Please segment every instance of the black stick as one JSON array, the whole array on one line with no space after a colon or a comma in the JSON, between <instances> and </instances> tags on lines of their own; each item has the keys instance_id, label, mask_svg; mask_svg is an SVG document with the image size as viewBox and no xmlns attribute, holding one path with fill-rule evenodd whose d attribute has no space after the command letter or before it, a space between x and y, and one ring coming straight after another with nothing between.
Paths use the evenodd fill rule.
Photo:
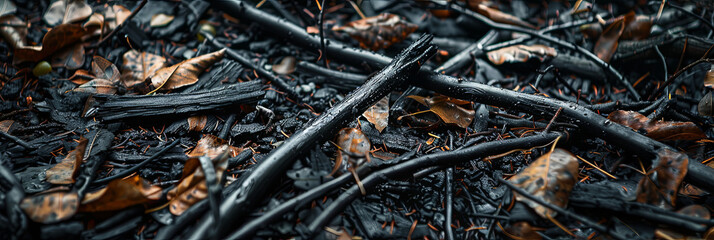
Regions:
<instances>
[{"instance_id":1,"label":"black stick","mask_svg":"<svg viewBox=\"0 0 714 240\"><path fill-rule=\"evenodd\" d=\"M161 150L150 157L128 169L121 172L115 175L100 179L93 182L93 184L104 184L116 179L121 178L127 176L132 173L135 172L153 160L159 157L175 146L180 142L179 139L177 139L167 146Z\"/></svg>"},{"instance_id":2,"label":"black stick","mask_svg":"<svg viewBox=\"0 0 714 240\"><path fill-rule=\"evenodd\" d=\"M293 135L261 161L241 183L240 187L225 199L221 206L221 221L217 223L205 215L186 237L192 239L200 239L210 230L217 229L216 237L222 237L250 211L251 207L262 202L263 197L269 192L269 185L276 181L295 160L297 156L312 148L316 143L332 138L337 131L348 122L353 120L375 102L385 96L393 89L413 77L424 62L438 50L430 43L432 36L424 35L400 54L387 66L375 75L363 85L350 94L340 103L323 113L304 128Z\"/></svg>"},{"instance_id":3,"label":"black stick","mask_svg":"<svg viewBox=\"0 0 714 240\"><path fill-rule=\"evenodd\" d=\"M453 167L449 167L451 168L446 169L445 178L445 183L446 181L445 188L446 186L445 195L445 217L446 219L444 228L446 233L446 238L450 240L454 239L453 231L451 226L453 214L452 215L453 210L452 205L453 200L452 191L453 171Z\"/></svg>"}]
</instances>

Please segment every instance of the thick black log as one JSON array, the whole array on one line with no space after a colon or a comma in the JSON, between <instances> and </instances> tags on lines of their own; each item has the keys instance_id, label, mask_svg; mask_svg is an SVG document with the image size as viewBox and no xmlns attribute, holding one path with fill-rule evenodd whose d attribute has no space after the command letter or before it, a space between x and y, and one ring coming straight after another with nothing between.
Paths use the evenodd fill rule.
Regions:
<instances>
[{"instance_id":1,"label":"thick black log","mask_svg":"<svg viewBox=\"0 0 714 240\"><path fill-rule=\"evenodd\" d=\"M306 127L294 134L259 163L247 177L240 183L240 187L225 199L220 208L221 221L217 223L209 216L204 216L193 229L188 232L190 239L199 239L205 236L209 232L216 232L212 235L219 238L224 236L235 226L239 224L245 215L256 205L261 203L270 189L270 185L281 177L288 167L292 165L299 155L310 149L319 142L325 141L333 137L341 128L364 112L367 108L399 86L416 75L422 63L428 60L437 50L430 42L432 37L424 34L420 39L403 51L389 64L353 92L346 96L344 100L308 123Z\"/></svg>"},{"instance_id":2,"label":"thick black log","mask_svg":"<svg viewBox=\"0 0 714 240\"><path fill-rule=\"evenodd\" d=\"M94 105L86 111L85 117L96 117L102 120L111 121L131 118L173 115L180 114L184 115L199 112L222 109L234 105L255 103L263 97L265 91L262 91L263 85L258 81L250 81L216 89L205 90L192 93L176 93L153 95L126 95L122 96L112 95L94 95Z\"/></svg>"}]
</instances>

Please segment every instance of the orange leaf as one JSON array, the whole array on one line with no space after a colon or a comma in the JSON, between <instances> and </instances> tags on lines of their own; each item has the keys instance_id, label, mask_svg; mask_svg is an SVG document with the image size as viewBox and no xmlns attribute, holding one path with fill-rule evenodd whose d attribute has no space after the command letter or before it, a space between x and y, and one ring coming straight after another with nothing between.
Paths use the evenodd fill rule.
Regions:
<instances>
[{"instance_id":1,"label":"orange leaf","mask_svg":"<svg viewBox=\"0 0 714 240\"><path fill-rule=\"evenodd\" d=\"M338 132L336 144L340 149L337 153L336 161L333 169L330 175L337 173L343 163L349 163L353 158L349 155L342 152L347 152L352 155L363 156L369 161L369 153L371 146L369 139L366 137L362 131L356 128L343 128Z\"/></svg>"},{"instance_id":2,"label":"orange leaf","mask_svg":"<svg viewBox=\"0 0 714 240\"><path fill-rule=\"evenodd\" d=\"M460 106L466 103L471 103L466 101L451 98L443 96L438 96L431 98L426 98L414 95L406 96L430 108L430 111L439 116L445 123L454 124L463 128L467 128L471 124L475 117L475 111L470 109L466 109Z\"/></svg>"},{"instance_id":3,"label":"orange leaf","mask_svg":"<svg viewBox=\"0 0 714 240\"><path fill-rule=\"evenodd\" d=\"M194 58L188 59L172 66L159 69L151 78L151 85L155 88L161 88L165 90L169 90L193 84L197 81L200 74L209 67L223 58L226 49L223 49L218 51L202 55Z\"/></svg>"},{"instance_id":4,"label":"orange leaf","mask_svg":"<svg viewBox=\"0 0 714 240\"><path fill-rule=\"evenodd\" d=\"M708 137L694 123L690 122L655 121L653 121L645 116L634 111L627 111L619 110L611 113L607 118L612 121L629 127L641 132L645 132L645 135L658 141L671 140L699 140Z\"/></svg>"},{"instance_id":5,"label":"orange leaf","mask_svg":"<svg viewBox=\"0 0 714 240\"><path fill-rule=\"evenodd\" d=\"M120 77L118 68L111 62L102 57L98 56L94 56L92 64L92 72L96 78L105 79L114 82L118 81Z\"/></svg>"},{"instance_id":6,"label":"orange leaf","mask_svg":"<svg viewBox=\"0 0 714 240\"><path fill-rule=\"evenodd\" d=\"M517 45L503 48L488 52L487 56L490 61L496 65L500 65L504 63L521 63L529 61L531 59L537 59L542 62L549 57L555 57L557 53L554 48L549 47L544 45L534 45L530 46L524 45Z\"/></svg>"},{"instance_id":7,"label":"orange leaf","mask_svg":"<svg viewBox=\"0 0 714 240\"><path fill-rule=\"evenodd\" d=\"M81 43L77 43L64 48L51 55L50 62L53 67L64 67L70 70L74 70L79 68L83 66L85 61L85 51L84 47Z\"/></svg>"},{"instance_id":8,"label":"orange leaf","mask_svg":"<svg viewBox=\"0 0 714 240\"><path fill-rule=\"evenodd\" d=\"M495 22L497 22L527 28L533 29L537 28L535 26L516 17L512 15L504 13L498 10L489 7L484 4L478 4L477 12L487 17Z\"/></svg>"},{"instance_id":9,"label":"orange leaf","mask_svg":"<svg viewBox=\"0 0 714 240\"><path fill-rule=\"evenodd\" d=\"M110 182L106 187L92 193L85 195L79 208L80 212L110 211L123 209L130 206L147 203L158 200L161 196L162 190L160 187L152 185L138 175L124 179L117 179Z\"/></svg>"},{"instance_id":10,"label":"orange leaf","mask_svg":"<svg viewBox=\"0 0 714 240\"><path fill-rule=\"evenodd\" d=\"M599 58L605 62L609 62L612 56L615 52L617 48L619 39L623 33L625 26L625 20L622 16L606 28L604 30L600 36L594 47L593 51Z\"/></svg>"},{"instance_id":11,"label":"orange leaf","mask_svg":"<svg viewBox=\"0 0 714 240\"><path fill-rule=\"evenodd\" d=\"M46 171L46 176L47 182L54 184L70 184L75 182L75 178L79 172L79 168L82 162L88 140L84 138L80 138L80 142L74 150L70 151L62 161Z\"/></svg>"},{"instance_id":12,"label":"orange leaf","mask_svg":"<svg viewBox=\"0 0 714 240\"><path fill-rule=\"evenodd\" d=\"M52 192L50 193L41 193L30 197L26 197L21 203L20 206L30 219L36 222L48 224L65 220L71 217L76 213L79 203L77 192Z\"/></svg>"},{"instance_id":13,"label":"orange leaf","mask_svg":"<svg viewBox=\"0 0 714 240\"><path fill-rule=\"evenodd\" d=\"M635 15L634 11L632 11L625 15L624 14L625 22L625 26L622 34L620 38L622 40L639 40L646 39L650 34L651 29L653 24L653 20L649 16L639 15Z\"/></svg>"},{"instance_id":14,"label":"orange leaf","mask_svg":"<svg viewBox=\"0 0 714 240\"><path fill-rule=\"evenodd\" d=\"M376 129L381 133L385 127L386 128L388 124L389 110L389 99L385 95L381 100L377 102L369 108L362 114L370 123L374 124Z\"/></svg>"},{"instance_id":15,"label":"orange leaf","mask_svg":"<svg viewBox=\"0 0 714 240\"><path fill-rule=\"evenodd\" d=\"M404 21L400 16L393 14L383 13L379 15L358 20L348 23L344 26L340 27L335 26L332 30L347 33L353 38L360 42L360 47L373 50L374 51L381 49L387 48L393 44L403 41L410 34L415 31L418 27L417 25Z\"/></svg>"},{"instance_id":16,"label":"orange leaf","mask_svg":"<svg viewBox=\"0 0 714 240\"><path fill-rule=\"evenodd\" d=\"M575 156L566 150L557 148L552 151L540 157L521 172L509 180L517 186L523 189L529 193L559 207L566 207L570 193L577 180L578 166L578 162ZM531 207L540 217L555 216L556 212L524 197L516 194L517 200L522 202Z\"/></svg>"},{"instance_id":17,"label":"orange leaf","mask_svg":"<svg viewBox=\"0 0 714 240\"><path fill-rule=\"evenodd\" d=\"M641 179L638 185L636 192L638 202L651 204L668 209L674 206L678 189L687 173L687 168L689 160L687 155L668 149L664 149L659 152L654 169Z\"/></svg>"},{"instance_id":18,"label":"orange leaf","mask_svg":"<svg viewBox=\"0 0 714 240\"><path fill-rule=\"evenodd\" d=\"M28 46L20 48L15 48L14 53L13 64L19 64L25 62L37 62L51 55L57 51L65 47L79 42L86 32L80 25L70 24L62 24L48 31L43 38L42 42L42 46Z\"/></svg>"},{"instance_id":19,"label":"orange leaf","mask_svg":"<svg viewBox=\"0 0 714 240\"><path fill-rule=\"evenodd\" d=\"M203 130L206 125L207 121L207 116L203 115L199 116L192 116L188 118L187 117L188 126L188 130L190 131L194 131L199 132Z\"/></svg>"},{"instance_id":20,"label":"orange leaf","mask_svg":"<svg viewBox=\"0 0 714 240\"><path fill-rule=\"evenodd\" d=\"M226 170L228 162L227 160L229 156L235 156L239 152L237 148L228 145L223 139L210 135L205 135L197 144L195 148L187 155L191 157L186 163L184 167L182 179L176 187L168 192L167 199L170 200L169 205L170 212L175 215L181 215L184 211L197 202L207 197L208 192L204 173L200 165L198 157L204 156L210 158L213 162L217 179L221 179L224 171Z\"/></svg>"},{"instance_id":21,"label":"orange leaf","mask_svg":"<svg viewBox=\"0 0 714 240\"><path fill-rule=\"evenodd\" d=\"M136 50L131 50L126 52L123 56L121 79L125 86L130 87L142 82L150 76L154 75L158 70L166 66L166 58L154 54L143 52L139 52Z\"/></svg>"}]
</instances>

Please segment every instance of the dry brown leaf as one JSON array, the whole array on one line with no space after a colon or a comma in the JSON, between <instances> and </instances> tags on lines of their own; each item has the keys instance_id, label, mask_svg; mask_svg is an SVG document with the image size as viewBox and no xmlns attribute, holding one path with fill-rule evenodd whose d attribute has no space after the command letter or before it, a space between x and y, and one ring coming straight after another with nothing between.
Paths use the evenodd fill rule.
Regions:
<instances>
[{"instance_id":1,"label":"dry brown leaf","mask_svg":"<svg viewBox=\"0 0 714 240\"><path fill-rule=\"evenodd\" d=\"M431 112L439 116L445 123L454 124L465 129L471 124L475 117L475 111L471 109L467 109L458 105L470 104L470 102L443 96L437 96L429 98L413 95L407 97L412 99L429 108Z\"/></svg>"},{"instance_id":2,"label":"dry brown leaf","mask_svg":"<svg viewBox=\"0 0 714 240\"><path fill-rule=\"evenodd\" d=\"M85 48L81 43L77 43L64 48L60 50L53 54L50 58L50 62L52 67L64 67L70 70L75 70L83 66L85 61Z\"/></svg>"},{"instance_id":3,"label":"dry brown leaf","mask_svg":"<svg viewBox=\"0 0 714 240\"><path fill-rule=\"evenodd\" d=\"M612 56L615 52L617 48L620 37L623 33L625 25L625 21L624 17L621 17L604 29L598 40L595 45L593 51L599 58L605 62L609 62Z\"/></svg>"},{"instance_id":4,"label":"dry brown leaf","mask_svg":"<svg viewBox=\"0 0 714 240\"><path fill-rule=\"evenodd\" d=\"M670 140L698 140L707 138L706 134L692 122L655 121L654 121L639 113L634 111L627 111L619 110L611 113L607 118L613 122L618 123L629 127L637 131L642 132L649 137L659 141Z\"/></svg>"},{"instance_id":5,"label":"dry brown leaf","mask_svg":"<svg viewBox=\"0 0 714 240\"><path fill-rule=\"evenodd\" d=\"M291 56L287 56L282 59L279 64L278 64L272 66L272 70L276 73L283 75L291 74L292 73L296 70L296 66L297 62L296 58Z\"/></svg>"},{"instance_id":6,"label":"dry brown leaf","mask_svg":"<svg viewBox=\"0 0 714 240\"><path fill-rule=\"evenodd\" d=\"M403 41L410 34L415 31L418 27L417 25L407 22L401 17L397 15L387 13L383 13L379 15L358 20L348 23L344 26L338 27L336 26L331 29L334 31L348 33L353 38L360 42L360 47L373 50L374 51L381 49L387 48L393 44Z\"/></svg>"},{"instance_id":7,"label":"dry brown leaf","mask_svg":"<svg viewBox=\"0 0 714 240\"><path fill-rule=\"evenodd\" d=\"M86 33L85 29L79 25L71 24L63 24L58 26L57 26L46 33L42 41L42 46L28 46L20 48L15 48L14 53L13 64L19 64L25 62L37 62L48 57L57 51L67 46L74 44L79 43L81 39Z\"/></svg>"},{"instance_id":8,"label":"dry brown leaf","mask_svg":"<svg viewBox=\"0 0 714 240\"><path fill-rule=\"evenodd\" d=\"M199 132L203 130L206 125L207 121L207 116L205 115L201 115L199 116L192 116L188 118L187 117L188 126L188 130L191 131Z\"/></svg>"},{"instance_id":9,"label":"dry brown leaf","mask_svg":"<svg viewBox=\"0 0 714 240\"><path fill-rule=\"evenodd\" d=\"M650 34L651 29L653 24L653 20L649 16L641 15L635 15L635 11L630 11L629 13L624 15L625 21L625 26L622 34L620 38L622 40L639 40L646 39Z\"/></svg>"},{"instance_id":10,"label":"dry brown leaf","mask_svg":"<svg viewBox=\"0 0 714 240\"><path fill-rule=\"evenodd\" d=\"M90 16L90 17L83 25L84 28L89 30L94 29L100 29L104 23L104 16L100 13L95 13Z\"/></svg>"},{"instance_id":11,"label":"dry brown leaf","mask_svg":"<svg viewBox=\"0 0 714 240\"><path fill-rule=\"evenodd\" d=\"M362 114L370 123L374 124L375 128L381 133L388 125L389 111L389 100L387 96L384 96L381 100L377 102L369 108Z\"/></svg>"},{"instance_id":12,"label":"dry brown leaf","mask_svg":"<svg viewBox=\"0 0 714 240\"><path fill-rule=\"evenodd\" d=\"M79 202L78 196L76 192L63 192L58 192L42 193L29 197L27 197L21 202L20 207L26 213L29 218L35 222L47 224L54 223L70 218L75 214L78 208Z\"/></svg>"},{"instance_id":13,"label":"dry brown leaf","mask_svg":"<svg viewBox=\"0 0 714 240\"><path fill-rule=\"evenodd\" d=\"M117 88L116 83L109 80L97 78L83 84L72 90L76 92L81 92L101 94L114 94L117 92Z\"/></svg>"},{"instance_id":14,"label":"dry brown leaf","mask_svg":"<svg viewBox=\"0 0 714 240\"><path fill-rule=\"evenodd\" d=\"M331 175L337 173L340 168L342 164L349 163L353 158L349 155L358 156L363 156L369 162L369 153L371 146L369 139L364 134L360 129L354 128L343 128L338 132L337 136L336 143L340 150L337 152L337 156L335 160L335 164L333 169L330 174ZM344 152L348 152L350 154L345 154Z\"/></svg>"},{"instance_id":15,"label":"dry brown leaf","mask_svg":"<svg viewBox=\"0 0 714 240\"><path fill-rule=\"evenodd\" d=\"M487 56L490 61L496 65L500 65L504 63L521 63L529 61L531 59L537 59L542 62L547 58L555 57L557 53L555 49L544 45L534 45L530 46L524 45L517 45L503 48L488 52Z\"/></svg>"},{"instance_id":16,"label":"dry brown leaf","mask_svg":"<svg viewBox=\"0 0 714 240\"><path fill-rule=\"evenodd\" d=\"M10 0L6 0L1 2L0 3L0 17L11 14L13 14L15 13L17 9L15 4Z\"/></svg>"},{"instance_id":17,"label":"dry brown leaf","mask_svg":"<svg viewBox=\"0 0 714 240\"><path fill-rule=\"evenodd\" d=\"M16 48L25 47L25 40L27 33L27 24L19 18L13 15L9 15L0 17L0 34L11 47Z\"/></svg>"},{"instance_id":18,"label":"dry brown leaf","mask_svg":"<svg viewBox=\"0 0 714 240\"><path fill-rule=\"evenodd\" d=\"M46 171L46 178L47 182L54 184L70 184L75 182L75 178L79 172L79 169L82 162L85 151L87 146L88 140L84 138L80 138L80 141L76 148L68 153L62 161Z\"/></svg>"},{"instance_id":19,"label":"dry brown leaf","mask_svg":"<svg viewBox=\"0 0 714 240\"><path fill-rule=\"evenodd\" d=\"M552 151L540 157L521 172L509 180L515 185L536 197L541 198L545 201L560 207L566 207L570 193L577 180L578 166L578 162L575 156L571 153L563 149L557 148ZM540 217L555 216L556 212L524 197L520 195L516 194L517 200L522 202L531 207Z\"/></svg>"},{"instance_id":20,"label":"dry brown leaf","mask_svg":"<svg viewBox=\"0 0 714 240\"><path fill-rule=\"evenodd\" d=\"M527 239L531 240L542 239L542 238L528 222L524 221L520 221L512 224L505 229L504 233L513 239Z\"/></svg>"},{"instance_id":21,"label":"dry brown leaf","mask_svg":"<svg viewBox=\"0 0 714 240\"><path fill-rule=\"evenodd\" d=\"M53 26L57 25L61 23L73 23L81 21L88 18L93 12L91 7L83 0L57 0L51 4L43 18L48 25Z\"/></svg>"},{"instance_id":22,"label":"dry brown leaf","mask_svg":"<svg viewBox=\"0 0 714 240\"><path fill-rule=\"evenodd\" d=\"M105 28L109 31L113 30L119 25L125 21L132 12L122 5L114 5L106 8L104 13L104 17L106 26Z\"/></svg>"},{"instance_id":23,"label":"dry brown leaf","mask_svg":"<svg viewBox=\"0 0 714 240\"><path fill-rule=\"evenodd\" d=\"M710 89L714 89L714 64L711 64L709 69L706 74L703 82L705 87Z\"/></svg>"},{"instance_id":24,"label":"dry brown leaf","mask_svg":"<svg viewBox=\"0 0 714 240\"><path fill-rule=\"evenodd\" d=\"M645 176L639 182L636 192L638 202L650 204L663 208L669 209L673 207L676 199L678 189L687 173L687 168L689 160L687 155L679 152L668 149L664 149L659 152L653 169Z\"/></svg>"},{"instance_id":25,"label":"dry brown leaf","mask_svg":"<svg viewBox=\"0 0 714 240\"><path fill-rule=\"evenodd\" d=\"M111 62L102 57L98 56L94 56L92 64L92 74L97 78L106 79L113 82L117 82L120 78L120 74L118 68Z\"/></svg>"},{"instance_id":26,"label":"dry brown leaf","mask_svg":"<svg viewBox=\"0 0 714 240\"><path fill-rule=\"evenodd\" d=\"M126 52L123 56L122 71L121 80L124 85L128 87L141 83L149 77L155 74L160 69L166 66L166 58L153 54L144 52L140 52L136 50L131 50Z\"/></svg>"},{"instance_id":27,"label":"dry brown leaf","mask_svg":"<svg viewBox=\"0 0 714 240\"><path fill-rule=\"evenodd\" d=\"M712 103L714 102L713 100L712 93L710 90L700 101L697 108L700 115L705 116L714 116L714 108Z\"/></svg>"},{"instance_id":28,"label":"dry brown leaf","mask_svg":"<svg viewBox=\"0 0 714 240\"><path fill-rule=\"evenodd\" d=\"M162 27L168 25L174 18L174 16L170 15L162 14L164 13L160 13L153 16L152 17L150 21L150 26L153 27Z\"/></svg>"},{"instance_id":29,"label":"dry brown leaf","mask_svg":"<svg viewBox=\"0 0 714 240\"><path fill-rule=\"evenodd\" d=\"M79 209L80 212L87 212L110 211L123 209L133 205L149 203L160 199L162 190L159 186L154 186L136 174L135 176L124 179L117 179L112 181L104 188L97 191L93 194L87 194L83 199Z\"/></svg>"},{"instance_id":30,"label":"dry brown leaf","mask_svg":"<svg viewBox=\"0 0 714 240\"><path fill-rule=\"evenodd\" d=\"M0 121L0 131L5 132L10 132L15 121L13 120L2 120L4 121Z\"/></svg>"},{"instance_id":31,"label":"dry brown leaf","mask_svg":"<svg viewBox=\"0 0 714 240\"><path fill-rule=\"evenodd\" d=\"M172 66L159 69L151 78L151 85L155 88L159 88L165 90L169 90L193 84L197 81L200 74L209 67L223 58L226 49L221 49L221 50L199 56L194 58L188 59Z\"/></svg>"},{"instance_id":32,"label":"dry brown leaf","mask_svg":"<svg viewBox=\"0 0 714 240\"><path fill-rule=\"evenodd\" d=\"M526 28L534 29L537 28L533 25L518 18L514 16L489 7L484 4L478 4L476 11L481 14L487 17L495 22L518 26Z\"/></svg>"},{"instance_id":33,"label":"dry brown leaf","mask_svg":"<svg viewBox=\"0 0 714 240\"><path fill-rule=\"evenodd\" d=\"M195 148L187 155L191 157L186 163L184 167L182 179L176 187L167 193L167 198L169 201L169 211L175 215L181 215L184 211L197 202L207 197L208 193L205 177L198 158L204 156L210 158L213 162L214 167L217 179L221 179L224 171L226 170L228 162L227 160L229 156L236 156L240 150L228 145L225 140L219 138L211 135L206 135L199 140Z\"/></svg>"}]
</instances>

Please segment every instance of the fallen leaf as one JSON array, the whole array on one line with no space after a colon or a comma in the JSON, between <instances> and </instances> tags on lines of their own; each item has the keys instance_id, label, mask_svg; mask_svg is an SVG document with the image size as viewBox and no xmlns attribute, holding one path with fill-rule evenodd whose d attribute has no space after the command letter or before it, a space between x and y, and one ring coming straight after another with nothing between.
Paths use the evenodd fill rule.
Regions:
<instances>
[{"instance_id":1,"label":"fallen leaf","mask_svg":"<svg viewBox=\"0 0 714 240\"><path fill-rule=\"evenodd\" d=\"M76 84L81 85L95 78L92 74L88 71L84 69L79 69L75 71L75 73L67 80L69 80Z\"/></svg>"},{"instance_id":2,"label":"fallen leaf","mask_svg":"<svg viewBox=\"0 0 714 240\"><path fill-rule=\"evenodd\" d=\"M362 114L370 123L374 124L376 129L381 133L383 129L387 127L388 123L389 111L389 100L387 96L384 96L381 100L377 102L369 108Z\"/></svg>"},{"instance_id":3,"label":"fallen leaf","mask_svg":"<svg viewBox=\"0 0 714 240\"><path fill-rule=\"evenodd\" d=\"M528 239L532 240L539 239L543 239L528 222L524 221L520 221L514 223L506 228L504 232L505 234L513 239Z\"/></svg>"},{"instance_id":4,"label":"fallen leaf","mask_svg":"<svg viewBox=\"0 0 714 240\"><path fill-rule=\"evenodd\" d=\"M338 172L343 163L348 163L358 161L352 156L361 156L369 162L369 153L371 146L370 141L362 131L356 128L342 128L337 135L336 143L339 148L333 169L329 175L332 175ZM349 165L347 166L354 167Z\"/></svg>"},{"instance_id":5,"label":"fallen leaf","mask_svg":"<svg viewBox=\"0 0 714 240\"><path fill-rule=\"evenodd\" d=\"M47 224L59 222L67 219L73 216L77 211L79 200L76 192L61 192L41 193L30 197L26 197L20 204L20 208L26 213L29 218L35 222Z\"/></svg>"},{"instance_id":6,"label":"fallen leaf","mask_svg":"<svg viewBox=\"0 0 714 240\"><path fill-rule=\"evenodd\" d=\"M79 208L79 212L87 212L110 211L118 210L135 205L149 203L160 199L162 192L160 187L152 185L138 175L124 179L117 179L108 183L106 187L92 193L85 195Z\"/></svg>"},{"instance_id":7,"label":"fallen leaf","mask_svg":"<svg viewBox=\"0 0 714 240\"><path fill-rule=\"evenodd\" d=\"M491 8L482 3L477 5L478 6L476 11L481 14L487 17L495 22L518 26L526 28L534 29L537 28L533 25L520 19L519 18L509 14L507 14L496 9Z\"/></svg>"},{"instance_id":8,"label":"fallen leaf","mask_svg":"<svg viewBox=\"0 0 714 240\"><path fill-rule=\"evenodd\" d=\"M202 131L205 127L207 122L207 116L205 115L202 115L198 116L192 116L188 118L187 117L188 126L188 130L198 132Z\"/></svg>"},{"instance_id":9,"label":"fallen leaf","mask_svg":"<svg viewBox=\"0 0 714 240\"><path fill-rule=\"evenodd\" d=\"M521 172L514 176L509 181L536 197L541 198L545 201L560 207L566 207L571 190L577 181L578 166L578 162L575 156L566 150L557 148L552 151L540 157ZM516 194L516 199L531 207L540 217L555 216L556 212L524 197L520 195Z\"/></svg>"},{"instance_id":10,"label":"fallen leaf","mask_svg":"<svg viewBox=\"0 0 714 240\"><path fill-rule=\"evenodd\" d=\"M144 82L148 77L153 75L160 69L166 66L166 59L158 55L144 52L140 52L136 50L129 50L123 56L121 80L124 85L128 87Z\"/></svg>"},{"instance_id":11,"label":"fallen leaf","mask_svg":"<svg viewBox=\"0 0 714 240\"><path fill-rule=\"evenodd\" d=\"M117 87L115 82L105 79L101 79L97 78L92 80L77 87L72 91L78 92L82 92L100 94L113 94L117 92Z\"/></svg>"},{"instance_id":12,"label":"fallen leaf","mask_svg":"<svg viewBox=\"0 0 714 240\"><path fill-rule=\"evenodd\" d=\"M496 65L500 65L504 63L521 63L526 62L532 59L537 59L542 62L549 58L555 57L557 53L555 49L544 45L534 45L530 46L524 45L517 45L503 48L488 52L487 56L490 61Z\"/></svg>"},{"instance_id":13,"label":"fallen leaf","mask_svg":"<svg viewBox=\"0 0 714 240\"><path fill-rule=\"evenodd\" d=\"M162 27L168 25L174 18L174 16L170 15L162 14L164 13L158 13L160 14L153 15L150 22L150 26L153 27Z\"/></svg>"},{"instance_id":14,"label":"fallen leaf","mask_svg":"<svg viewBox=\"0 0 714 240\"><path fill-rule=\"evenodd\" d=\"M74 183L84 156L85 151L87 146L88 140L84 138L80 138L80 141L76 148L68 153L62 161L46 171L46 181L55 184L69 184Z\"/></svg>"},{"instance_id":15,"label":"fallen leaf","mask_svg":"<svg viewBox=\"0 0 714 240\"><path fill-rule=\"evenodd\" d=\"M697 109L700 115L705 116L714 116L714 112L712 92L710 90L700 101L697 107Z\"/></svg>"},{"instance_id":16,"label":"fallen leaf","mask_svg":"<svg viewBox=\"0 0 714 240\"><path fill-rule=\"evenodd\" d=\"M287 56L282 59L279 64L278 64L272 66L272 70L276 73L283 75L291 74L292 73L296 70L296 66L297 62L296 58L291 56Z\"/></svg>"},{"instance_id":17,"label":"fallen leaf","mask_svg":"<svg viewBox=\"0 0 714 240\"><path fill-rule=\"evenodd\" d=\"M83 25L84 28L89 30L92 29L100 29L104 23L104 15L103 15L100 13L93 13L89 18Z\"/></svg>"},{"instance_id":18,"label":"fallen leaf","mask_svg":"<svg viewBox=\"0 0 714 240\"><path fill-rule=\"evenodd\" d=\"M65 24L78 22L86 19L91 16L93 12L91 7L83 0L57 0L51 4L43 18L48 25L53 26L57 25L61 23Z\"/></svg>"},{"instance_id":19,"label":"fallen leaf","mask_svg":"<svg viewBox=\"0 0 714 240\"><path fill-rule=\"evenodd\" d=\"M50 58L50 62L52 67L64 67L70 70L75 70L83 66L85 61L85 48L81 43L77 43L64 48L60 50L53 54Z\"/></svg>"},{"instance_id":20,"label":"fallen leaf","mask_svg":"<svg viewBox=\"0 0 714 240\"><path fill-rule=\"evenodd\" d=\"M336 26L331 29L337 32L344 32L348 34L353 38L360 42L360 47L373 50L374 51L381 49L387 48L393 44L403 41L406 37L417 29L418 25L407 22L397 15L386 13L382 13L382 14L375 16L350 22L344 26L338 27Z\"/></svg>"},{"instance_id":21,"label":"fallen leaf","mask_svg":"<svg viewBox=\"0 0 714 240\"><path fill-rule=\"evenodd\" d=\"M120 74L118 68L111 62L102 57L98 56L94 56L93 61L91 66L92 68L92 73L96 78L105 79L113 82L117 82L120 78Z\"/></svg>"},{"instance_id":22,"label":"fallen leaf","mask_svg":"<svg viewBox=\"0 0 714 240\"><path fill-rule=\"evenodd\" d=\"M11 14L13 14L16 12L17 8L13 1L9 0L5 0L5 1L0 2L0 17Z\"/></svg>"},{"instance_id":23,"label":"fallen leaf","mask_svg":"<svg viewBox=\"0 0 714 240\"><path fill-rule=\"evenodd\" d=\"M150 77L151 85L155 88L159 88L165 90L169 90L193 84L197 81L200 74L210 66L219 61L223 58L226 49L221 49L221 50L185 60L175 65L159 69L154 75Z\"/></svg>"},{"instance_id":24,"label":"fallen leaf","mask_svg":"<svg viewBox=\"0 0 714 240\"><path fill-rule=\"evenodd\" d=\"M78 43L86 33L85 29L79 25L71 24L64 24L57 26L46 33L42 41L42 46L28 46L20 48L15 48L13 62L16 65L25 62L37 62L44 59L59 50L69 45Z\"/></svg>"},{"instance_id":25,"label":"fallen leaf","mask_svg":"<svg viewBox=\"0 0 714 240\"><path fill-rule=\"evenodd\" d=\"M641 40L645 39L650 36L650 32L653 24L653 21L651 17L644 15L635 15L635 11L630 11L629 13L624 15L625 21L625 26L622 34L619 40Z\"/></svg>"},{"instance_id":26,"label":"fallen leaf","mask_svg":"<svg viewBox=\"0 0 714 240\"><path fill-rule=\"evenodd\" d=\"M714 64L711 64L709 69L706 74L703 82L705 87L710 89L714 89Z\"/></svg>"},{"instance_id":27,"label":"fallen leaf","mask_svg":"<svg viewBox=\"0 0 714 240\"><path fill-rule=\"evenodd\" d=\"M445 123L454 124L465 129L471 124L475 117L475 111L470 109L466 109L458 105L470 104L470 102L443 96L436 96L431 98L427 98L415 95L406 96L429 108L429 110L440 117Z\"/></svg>"},{"instance_id":28,"label":"fallen leaf","mask_svg":"<svg viewBox=\"0 0 714 240\"><path fill-rule=\"evenodd\" d=\"M0 121L0 131L8 133L6 132L9 132L11 130L13 125L15 121L13 120L2 120L4 121Z\"/></svg>"},{"instance_id":29,"label":"fallen leaf","mask_svg":"<svg viewBox=\"0 0 714 240\"><path fill-rule=\"evenodd\" d=\"M169 201L169 211L175 215L180 215L192 205L208 196L208 192L206 182L205 175L200 165L198 157L207 157L211 159L214 167L217 179L221 179L224 171L226 170L228 162L227 160L229 156L235 156L239 153L239 149L228 145L225 140L219 138L211 135L206 135L199 140L196 146L188 155L190 158L185 164L181 180L178 185L167 193L167 198Z\"/></svg>"},{"instance_id":30,"label":"fallen leaf","mask_svg":"<svg viewBox=\"0 0 714 240\"><path fill-rule=\"evenodd\" d=\"M635 111L628 111L618 110L609 114L608 119L612 121L629 127L637 131L642 132L649 137L659 141L672 140L699 140L707 137L700 128L696 126L693 122L654 121Z\"/></svg>"},{"instance_id":31,"label":"fallen leaf","mask_svg":"<svg viewBox=\"0 0 714 240\"><path fill-rule=\"evenodd\" d=\"M104 18L106 26L105 27L108 32L114 29L125 21L132 12L122 5L115 5L106 8L104 14Z\"/></svg>"},{"instance_id":32,"label":"fallen leaf","mask_svg":"<svg viewBox=\"0 0 714 240\"><path fill-rule=\"evenodd\" d=\"M597 41L594 47L593 51L597 56L599 58L605 62L609 62L612 56L615 52L617 48L620 37L623 33L625 25L625 21L624 17L621 17L604 29Z\"/></svg>"},{"instance_id":33,"label":"fallen leaf","mask_svg":"<svg viewBox=\"0 0 714 240\"><path fill-rule=\"evenodd\" d=\"M685 154L668 149L664 149L659 152L653 168L649 173L640 180L636 191L637 201L643 203L651 204L663 208L669 209L674 206L678 189L687 173L687 168L689 160Z\"/></svg>"},{"instance_id":34,"label":"fallen leaf","mask_svg":"<svg viewBox=\"0 0 714 240\"><path fill-rule=\"evenodd\" d=\"M27 24L19 18L13 15L8 15L0 17L0 34L6 42L15 49L18 48L25 47L25 40L27 33Z\"/></svg>"}]
</instances>

